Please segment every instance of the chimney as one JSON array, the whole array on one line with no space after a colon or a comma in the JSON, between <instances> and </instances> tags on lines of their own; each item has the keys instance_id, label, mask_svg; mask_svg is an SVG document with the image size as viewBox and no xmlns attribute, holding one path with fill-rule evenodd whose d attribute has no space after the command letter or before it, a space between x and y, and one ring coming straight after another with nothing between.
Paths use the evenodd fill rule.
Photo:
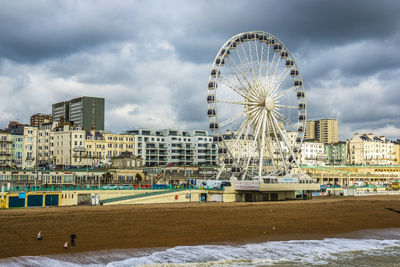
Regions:
<instances>
[{"instance_id":1,"label":"chimney","mask_svg":"<svg viewBox=\"0 0 400 267\"><path fill-rule=\"evenodd\" d=\"M60 116L60 118L59 127L63 128L65 124L65 121L64 116Z\"/></svg>"},{"instance_id":2,"label":"chimney","mask_svg":"<svg viewBox=\"0 0 400 267\"><path fill-rule=\"evenodd\" d=\"M373 139L374 136L373 133L368 133L368 138Z\"/></svg>"}]
</instances>

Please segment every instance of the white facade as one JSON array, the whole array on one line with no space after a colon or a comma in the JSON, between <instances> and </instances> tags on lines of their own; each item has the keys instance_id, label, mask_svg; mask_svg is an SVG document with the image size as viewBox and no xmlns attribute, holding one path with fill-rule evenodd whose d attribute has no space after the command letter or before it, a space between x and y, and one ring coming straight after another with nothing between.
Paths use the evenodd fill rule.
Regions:
<instances>
[{"instance_id":1,"label":"white facade","mask_svg":"<svg viewBox=\"0 0 400 267\"><path fill-rule=\"evenodd\" d=\"M182 131L170 129L156 131L145 129L141 129L137 130L131 131L127 133L135 135L135 155L143 157L143 164L147 166L180 165L212 165L217 163L217 149L215 144L213 144L213 138L205 131L201 131L195 130L190 133L186 131Z\"/></svg>"},{"instance_id":2,"label":"white facade","mask_svg":"<svg viewBox=\"0 0 400 267\"><path fill-rule=\"evenodd\" d=\"M325 163L327 159L327 155L326 155L324 143L318 142L312 142L306 141L302 143L302 144L300 156L300 161L302 165L314 166L315 165L325 165Z\"/></svg>"},{"instance_id":3,"label":"white facade","mask_svg":"<svg viewBox=\"0 0 400 267\"><path fill-rule=\"evenodd\" d=\"M349 140L348 145L348 155L350 164L359 165L395 165L395 145L389 141L383 136L378 137L373 135L372 133L360 135L356 132L353 137Z\"/></svg>"},{"instance_id":4,"label":"white facade","mask_svg":"<svg viewBox=\"0 0 400 267\"><path fill-rule=\"evenodd\" d=\"M36 166L37 158L37 138L38 130L36 127L24 126L24 131L23 135L24 143L24 151L22 161L22 168L27 169L33 168Z\"/></svg>"}]
</instances>

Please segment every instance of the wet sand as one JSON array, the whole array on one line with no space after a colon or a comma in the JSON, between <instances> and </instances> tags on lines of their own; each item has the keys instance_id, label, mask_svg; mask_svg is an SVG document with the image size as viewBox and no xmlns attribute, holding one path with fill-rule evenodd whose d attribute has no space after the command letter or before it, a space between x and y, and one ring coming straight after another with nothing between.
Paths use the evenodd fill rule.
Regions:
<instances>
[{"instance_id":1,"label":"wet sand","mask_svg":"<svg viewBox=\"0 0 400 267\"><path fill-rule=\"evenodd\" d=\"M352 232L369 229L400 228L400 213L386 209L400 210L400 195L391 196L346 197L329 199L320 199L279 202L247 203L199 203L83 207L28 208L24 209L0 210L0 257L5 258L14 256L55 254L115 249L170 247L185 245L216 244L261 242L274 240L317 239L347 235ZM63 243L68 240L71 233L77 234L76 248L63 249ZM43 235L43 241L35 240L39 229Z\"/></svg>"}]
</instances>

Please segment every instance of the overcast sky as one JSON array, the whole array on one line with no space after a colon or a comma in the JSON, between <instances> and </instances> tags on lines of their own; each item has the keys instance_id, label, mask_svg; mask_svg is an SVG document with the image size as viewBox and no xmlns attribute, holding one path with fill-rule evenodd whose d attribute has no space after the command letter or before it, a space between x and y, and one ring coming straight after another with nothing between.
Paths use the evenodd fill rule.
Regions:
<instances>
[{"instance_id":1,"label":"overcast sky","mask_svg":"<svg viewBox=\"0 0 400 267\"><path fill-rule=\"evenodd\" d=\"M106 98L105 129L117 132L129 129L148 128L208 129L207 107L206 102L208 76L212 62L221 45L232 36L238 33L253 30L261 30L279 37L293 53L302 74L307 95L308 117L312 119L331 117L339 119L340 139L350 138L353 132L370 132L395 138L400 138L400 15L400 1L303 0L283 1L173 1L0 1L0 128L6 127L10 119L28 123L30 115L37 113L51 113L51 104L83 95Z\"/></svg>"}]
</instances>

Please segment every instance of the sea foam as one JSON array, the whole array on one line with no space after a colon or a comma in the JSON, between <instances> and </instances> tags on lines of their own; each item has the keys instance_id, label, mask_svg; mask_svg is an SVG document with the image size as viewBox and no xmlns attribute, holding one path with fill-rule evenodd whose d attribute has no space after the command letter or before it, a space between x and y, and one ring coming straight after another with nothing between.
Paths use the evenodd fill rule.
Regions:
<instances>
[{"instance_id":1,"label":"sea foam","mask_svg":"<svg viewBox=\"0 0 400 267\"><path fill-rule=\"evenodd\" d=\"M330 265L343 266L347 265L360 266L369 265L376 261L382 266L393 266L400 261L400 232L396 229L392 231L393 239L375 239L329 238L321 240L307 240L277 241L254 244L238 245L216 245L180 246L172 248L153 250L112 250L114 251L58 255L54 256L28 256L5 259L0 261L0 265L9 266L106 266L114 267L129 266L266 266L270 265L289 266Z\"/></svg>"}]
</instances>

